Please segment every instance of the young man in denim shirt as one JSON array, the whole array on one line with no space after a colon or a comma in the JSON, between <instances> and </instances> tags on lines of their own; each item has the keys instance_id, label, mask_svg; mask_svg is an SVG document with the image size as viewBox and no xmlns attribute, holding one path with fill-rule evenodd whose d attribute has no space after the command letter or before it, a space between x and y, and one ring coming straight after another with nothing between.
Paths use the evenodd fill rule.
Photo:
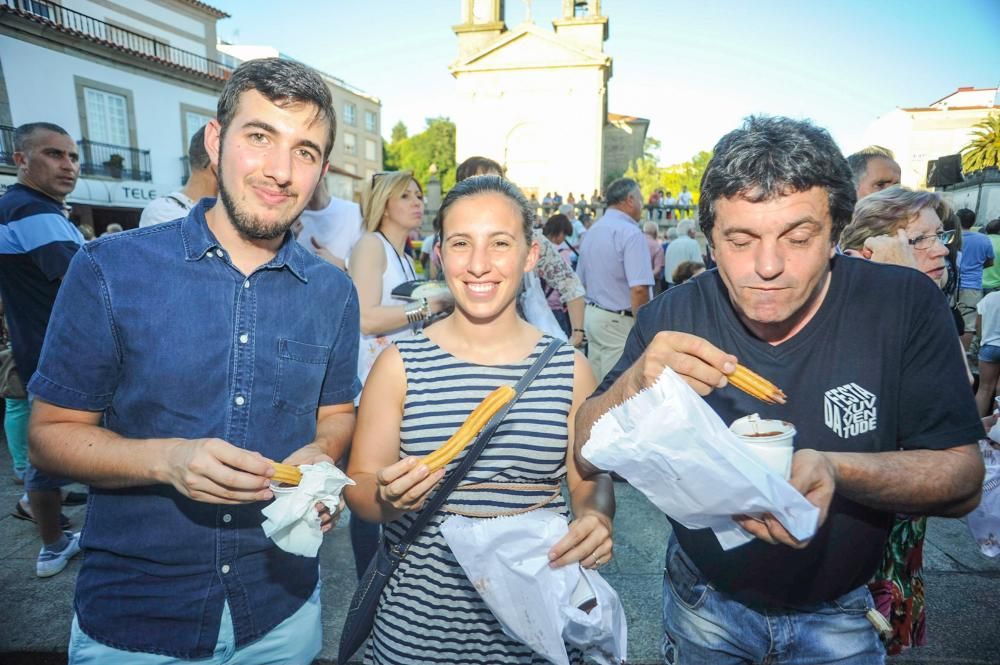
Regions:
<instances>
[{"instance_id":1,"label":"young man in denim shirt","mask_svg":"<svg viewBox=\"0 0 1000 665\"><path fill-rule=\"evenodd\" d=\"M77 580L70 663L162 664L197 659L201 662L310 663L321 647L318 560L285 553L263 535L261 510L270 498L271 459L296 464L335 460L345 453L353 428L359 329L357 298L348 277L300 247L288 231L326 171L336 123L330 94L319 75L298 63L263 58L237 68L220 96L217 118L206 127L205 144L220 179L220 200L203 199L185 218L96 240L76 255L64 280L32 389L37 398L31 433L33 462L91 484L92 491L82 546L86 556ZM334 516L322 508L323 528L331 527Z\"/></svg>"}]
</instances>

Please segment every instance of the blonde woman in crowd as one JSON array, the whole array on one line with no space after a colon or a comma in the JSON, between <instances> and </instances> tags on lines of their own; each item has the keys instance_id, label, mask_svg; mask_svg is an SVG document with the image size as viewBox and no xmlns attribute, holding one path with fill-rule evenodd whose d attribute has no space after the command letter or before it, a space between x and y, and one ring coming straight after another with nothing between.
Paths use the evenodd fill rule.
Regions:
<instances>
[{"instance_id":1,"label":"blonde woman in crowd","mask_svg":"<svg viewBox=\"0 0 1000 665\"><path fill-rule=\"evenodd\" d=\"M349 256L348 271L358 293L360 311L361 335L358 356L358 376L363 385L378 355L394 341L413 335L429 317L447 307L448 302L440 298L413 302L392 297L391 291L402 283L417 279L415 268L404 248L410 232L420 228L423 219L424 205L422 189L410 171L375 173L369 180L361 202L365 232ZM378 526L360 521L352 514L350 520L350 530L357 574L362 576L378 542Z\"/></svg>"}]
</instances>

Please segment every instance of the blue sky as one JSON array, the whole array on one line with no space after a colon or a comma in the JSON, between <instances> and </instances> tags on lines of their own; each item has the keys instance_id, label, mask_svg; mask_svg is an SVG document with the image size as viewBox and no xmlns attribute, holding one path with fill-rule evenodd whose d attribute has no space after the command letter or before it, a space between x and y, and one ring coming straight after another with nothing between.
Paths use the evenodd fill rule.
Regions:
<instances>
[{"instance_id":1,"label":"blue sky","mask_svg":"<svg viewBox=\"0 0 1000 665\"><path fill-rule=\"evenodd\" d=\"M602 0L602 13L609 17L610 37L604 48L614 59L614 74L609 85L609 111L650 118L649 135L662 141L661 163L677 163L712 145L747 114L760 112L810 118L831 131L845 152L860 148L864 131L874 119L896 107L924 106L963 86L996 87L1000 81L1000 0L846 0L822 2L806 0L702 0L696 3L661 0ZM381 98L383 135L400 119L413 134L424 127L424 118L449 114L455 84L447 69L458 53L451 26L459 22L459 0L295 0L275 11L276 2L256 0L207 0L233 16L218 23L219 38L241 44L267 44ZM561 0L534 0L534 23L547 29L560 12ZM524 2L506 0L506 21L511 28L524 19Z\"/></svg>"}]
</instances>

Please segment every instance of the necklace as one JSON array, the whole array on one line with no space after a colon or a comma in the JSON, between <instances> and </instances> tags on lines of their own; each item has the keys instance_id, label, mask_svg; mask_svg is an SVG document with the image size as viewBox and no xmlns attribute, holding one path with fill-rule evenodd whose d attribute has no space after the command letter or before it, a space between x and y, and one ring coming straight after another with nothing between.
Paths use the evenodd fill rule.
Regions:
<instances>
[{"instance_id":1,"label":"necklace","mask_svg":"<svg viewBox=\"0 0 1000 665\"><path fill-rule=\"evenodd\" d=\"M402 257L393 244L389 240L381 230L375 232L377 232L392 249L395 255L405 279L408 275L410 279L414 281L417 280L414 268L408 261L404 261ZM409 267L409 271L407 271L407 267Z\"/></svg>"}]
</instances>

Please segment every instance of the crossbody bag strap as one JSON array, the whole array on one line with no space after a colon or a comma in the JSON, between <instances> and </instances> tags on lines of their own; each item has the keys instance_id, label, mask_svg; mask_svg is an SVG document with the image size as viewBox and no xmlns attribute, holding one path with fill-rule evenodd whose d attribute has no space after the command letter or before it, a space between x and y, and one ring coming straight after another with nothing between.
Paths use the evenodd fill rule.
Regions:
<instances>
[{"instance_id":1,"label":"crossbody bag strap","mask_svg":"<svg viewBox=\"0 0 1000 665\"><path fill-rule=\"evenodd\" d=\"M490 419L480 432L468 453L461 463L445 480L438 492L423 508L402 538L389 549L390 556L402 559L406 554L413 540L420 534L437 511L444 504L451 493L464 478L484 449L499 425L515 403L556 352L564 343L558 339L552 339L539 356L514 387L515 395L507 404Z\"/></svg>"}]
</instances>

